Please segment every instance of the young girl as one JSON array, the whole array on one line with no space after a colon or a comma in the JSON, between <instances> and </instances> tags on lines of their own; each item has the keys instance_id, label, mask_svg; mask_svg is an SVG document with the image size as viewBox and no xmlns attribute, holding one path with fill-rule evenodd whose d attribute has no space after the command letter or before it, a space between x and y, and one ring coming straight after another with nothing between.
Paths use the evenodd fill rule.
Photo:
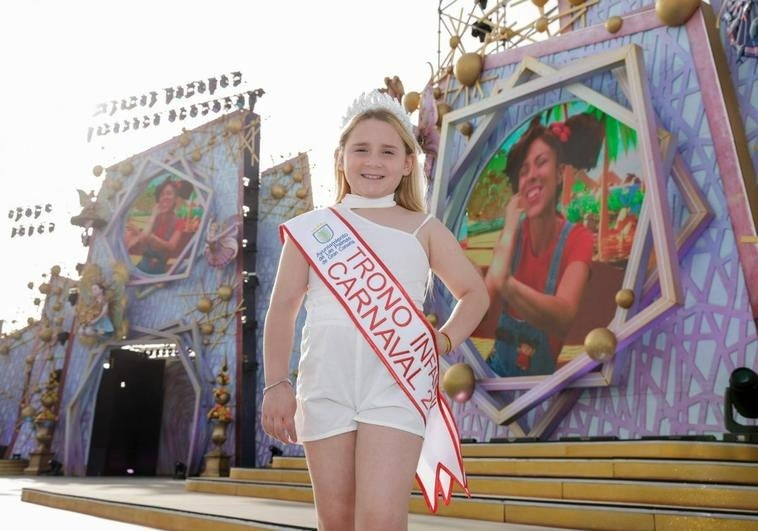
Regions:
<instances>
[{"instance_id":1,"label":"young girl","mask_svg":"<svg viewBox=\"0 0 758 531\"><path fill-rule=\"evenodd\" d=\"M493 258L485 279L492 301L501 301L491 307L489 321L497 319L495 350L486 361L495 373L504 377L552 374L565 337L574 321L584 289L589 279L593 248L592 234L585 226L570 224L557 209L563 183L563 171L566 163L577 169L590 169L596 166L604 134L602 124L593 116L583 113L545 127L536 117L528 129L509 152L505 170L513 185L514 193L506 206L504 227L494 248Z\"/></svg>"},{"instance_id":2,"label":"young girl","mask_svg":"<svg viewBox=\"0 0 758 531\"><path fill-rule=\"evenodd\" d=\"M295 217L283 226L284 245L264 329L264 354L265 384L261 421L267 434L285 443L303 442L311 478L320 530L397 530L406 528L409 496L415 471L431 510L436 510L438 489L448 503L453 479L465 486L457 431L444 399L440 398L437 359L465 340L483 317L489 303L482 277L463 253L455 237L440 221L424 213L423 179L417 158L418 147L409 117L395 100L377 91L358 99L348 113L336 153L337 205ZM421 311L431 268L458 301L446 323L438 330L432 329ZM303 331L296 393L288 378L288 360L293 340L296 317L306 293L307 321Z\"/></svg>"}]
</instances>

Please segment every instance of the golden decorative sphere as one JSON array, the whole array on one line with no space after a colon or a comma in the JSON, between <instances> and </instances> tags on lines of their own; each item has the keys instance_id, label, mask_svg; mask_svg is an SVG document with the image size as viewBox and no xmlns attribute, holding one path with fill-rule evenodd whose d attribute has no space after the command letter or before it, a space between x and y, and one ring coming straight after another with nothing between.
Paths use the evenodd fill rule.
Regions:
<instances>
[{"instance_id":1,"label":"golden decorative sphere","mask_svg":"<svg viewBox=\"0 0 758 531\"><path fill-rule=\"evenodd\" d=\"M36 411L32 405L28 404L22 408L21 412L21 416L26 418L33 417L35 416L36 412Z\"/></svg>"},{"instance_id":2,"label":"golden decorative sphere","mask_svg":"<svg viewBox=\"0 0 758 531\"><path fill-rule=\"evenodd\" d=\"M202 323L200 327L200 329L201 333L205 335L209 335L213 334L214 330L214 325L211 323Z\"/></svg>"},{"instance_id":3,"label":"golden decorative sphere","mask_svg":"<svg viewBox=\"0 0 758 531\"><path fill-rule=\"evenodd\" d=\"M614 356L617 344L617 340L615 334L608 329L600 327L592 330L585 336L584 346L589 356L596 361L603 362L610 360Z\"/></svg>"},{"instance_id":4,"label":"golden decorative sphere","mask_svg":"<svg viewBox=\"0 0 758 531\"><path fill-rule=\"evenodd\" d=\"M43 393L40 399L41 404L45 407L49 408L54 405L57 401L54 395L47 393Z\"/></svg>"},{"instance_id":5,"label":"golden decorative sphere","mask_svg":"<svg viewBox=\"0 0 758 531\"><path fill-rule=\"evenodd\" d=\"M687 22L690 18L700 6L701 0L656 0L655 5L655 10L658 17L664 24L670 27L680 26Z\"/></svg>"},{"instance_id":6,"label":"golden decorative sphere","mask_svg":"<svg viewBox=\"0 0 758 531\"><path fill-rule=\"evenodd\" d=\"M53 277L57 277L60 273L61 271L61 267L58 265L54 265L51 269L51 274Z\"/></svg>"},{"instance_id":7,"label":"golden decorative sphere","mask_svg":"<svg viewBox=\"0 0 758 531\"><path fill-rule=\"evenodd\" d=\"M108 183L109 187L114 191L118 191L122 188L122 184L121 181L117 180L112 180L108 181Z\"/></svg>"},{"instance_id":8,"label":"golden decorative sphere","mask_svg":"<svg viewBox=\"0 0 758 531\"><path fill-rule=\"evenodd\" d=\"M294 181L298 183L303 182L304 178L302 172L300 171L294 171L292 175L293 182Z\"/></svg>"},{"instance_id":9,"label":"golden decorative sphere","mask_svg":"<svg viewBox=\"0 0 758 531\"><path fill-rule=\"evenodd\" d=\"M458 131L459 129L460 133L467 137L469 137L473 132L473 125L469 122L464 122L458 126Z\"/></svg>"},{"instance_id":10,"label":"golden decorative sphere","mask_svg":"<svg viewBox=\"0 0 758 531\"><path fill-rule=\"evenodd\" d=\"M444 102L439 102L437 106L438 117L436 125L440 127L442 123L443 116L452 110L451 106Z\"/></svg>"},{"instance_id":11,"label":"golden decorative sphere","mask_svg":"<svg viewBox=\"0 0 758 531\"><path fill-rule=\"evenodd\" d=\"M53 321L56 326L59 326L63 324L64 318L63 316L58 316Z\"/></svg>"},{"instance_id":12,"label":"golden decorative sphere","mask_svg":"<svg viewBox=\"0 0 758 531\"><path fill-rule=\"evenodd\" d=\"M34 285L34 283L32 282L28 282L27 284L27 288L29 289L33 289Z\"/></svg>"},{"instance_id":13,"label":"golden decorative sphere","mask_svg":"<svg viewBox=\"0 0 758 531\"><path fill-rule=\"evenodd\" d=\"M449 45L451 49L455 49L460 45L461 41L460 37L456 35L450 37L449 41Z\"/></svg>"},{"instance_id":14,"label":"golden decorative sphere","mask_svg":"<svg viewBox=\"0 0 758 531\"><path fill-rule=\"evenodd\" d=\"M228 403L230 399L230 395L227 391L223 390L219 390L215 392L214 393L214 400L219 404L224 405Z\"/></svg>"},{"instance_id":15,"label":"golden decorative sphere","mask_svg":"<svg viewBox=\"0 0 758 531\"><path fill-rule=\"evenodd\" d=\"M442 95L442 90L438 87L434 87L432 90L432 94L434 99L436 100L440 98Z\"/></svg>"},{"instance_id":16,"label":"golden decorative sphere","mask_svg":"<svg viewBox=\"0 0 758 531\"><path fill-rule=\"evenodd\" d=\"M434 327L436 327L438 323L438 318L436 314L434 313L430 313L425 316L428 322Z\"/></svg>"},{"instance_id":17,"label":"golden decorative sphere","mask_svg":"<svg viewBox=\"0 0 758 531\"><path fill-rule=\"evenodd\" d=\"M36 306L37 306L41 303L41 299L40 298L36 298L33 300L33 304Z\"/></svg>"},{"instance_id":18,"label":"golden decorative sphere","mask_svg":"<svg viewBox=\"0 0 758 531\"><path fill-rule=\"evenodd\" d=\"M8 355L10 351L10 346L6 344L2 344L1 346L0 344L0 355Z\"/></svg>"},{"instance_id":19,"label":"golden decorative sphere","mask_svg":"<svg viewBox=\"0 0 758 531\"><path fill-rule=\"evenodd\" d=\"M569 0L569 2L573 7L577 7L580 6L585 3L586 0Z\"/></svg>"},{"instance_id":20,"label":"golden decorative sphere","mask_svg":"<svg viewBox=\"0 0 758 531\"><path fill-rule=\"evenodd\" d=\"M202 297L198 302L196 306L197 310L203 313L208 313L212 309L213 305L212 301L206 297Z\"/></svg>"},{"instance_id":21,"label":"golden decorative sphere","mask_svg":"<svg viewBox=\"0 0 758 531\"><path fill-rule=\"evenodd\" d=\"M283 173L286 174L290 174L292 173L294 169L292 163L288 162L287 162L283 164L282 169Z\"/></svg>"},{"instance_id":22,"label":"golden decorative sphere","mask_svg":"<svg viewBox=\"0 0 758 531\"><path fill-rule=\"evenodd\" d=\"M38 288L40 292L41 293L46 295L50 293L51 289L51 287L49 283L42 283Z\"/></svg>"},{"instance_id":23,"label":"golden decorative sphere","mask_svg":"<svg viewBox=\"0 0 758 531\"><path fill-rule=\"evenodd\" d=\"M130 176L134 169L132 163L128 161L124 162L119 165L119 171L122 175L126 176Z\"/></svg>"},{"instance_id":24,"label":"golden decorative sphere","mask_svg":"<svg viewBox=\"0 0 758 531\"><path fill-rule=\"evenodd\" d=\"M407 93L403 97L403 106L407 113L412 113L419 108L420 101L420 95L417 91L412 91Z\"/></svg>"},{"instance_id":25,"label":"golden decorative sphere","mask_svg":"<svg viewBox=\"0 0 758 531\"><path fill-rule=\"evenodd\" d=\"M93 171L94 176L98 177L102 174L103 170L103 168L101 165L98 165L94 166L92 171Z\"/></svg>"},{"instance_id":26,"label":"golden decorative sphere","mask_svg":"<svg viewBox=\"0 0 758 531\"><path fill-rule=\"evenodd\" d=\"M50 327L46 327L41 330L39 337L40 339L45 342L49 342L53 337L53 331Z\"/></svg>"},{"instance_id":27,"label":"golden decorative sphere","mask_svg":"<svg viewBox=\"0 0 758 531\"><path fill-rule=\"evenodd\" d=\"M605 21L605 26L608 32L614 34L618 32L621 28L623 24L623 19L618 16L611 16Z\"/></svg>"},{"instance_id":28,"label":"golden decorative sphere","mask_svg":"<svg viewBox=\"0 0 758 531\"><path fill-rule=\"evenodd\" d=\"M233 294L233 290L231 286L227 285L221 285L217 290L217 295L221 300L226 301L230 300Z\"/></svg>"},{"instance_id":29,"label":"golden decorative sphere","mask_svg":"<svg viewBox=\"0 0 758 531\"><path fill-rule=\"evenodd\" d=\"M200 150L196 148L191 152L191 157L192 161L197 162L201 159L202 156Z\"/></svg>"},{"instance_id":30,"label":"golden decorative sphere","mask_svg":"<svg viewBox=\"0 0 758 531\"><path fill-rule=\"evenodd\" d=\"M304 199L309 196L308 195L309 191L307 187L300 187L296 192L296 197L300 199Z\"/></svg>"},{"instance_id":31,"label":"golden decorative sphere","mask_svg":"<svg viewBox=\"0 0 758 531\"><path fill-rule=\"evenodd\" d=\"M472 367L465 363L457 363L448 368L443 377L442 384L444 391L455 401L461 403L468 401L474 392L475 384L475 376Z\"/></svg>"},{"instance_id":32,"label":"golden decorative sphere","mask_svg":"<svg viewBox=\"0 0 758 531\"><path fill-rule=\"evenodd\" d=\"M547 2L547 0L532 0L532 2L535 6L539 8L544 7L544 6Z\"/></svg>"},{"instance_id":33,"label":"golden decorative sphere","mask_svg":"<svg viewBox=\"0 0 758 531\"><path fill-rule=\"evenodd\" d=\"M284 197L285 196L287 191L285 187L280 184L274 184L271 188L271 193L272 197L276 199L280 199Z\"/></svg>"},{"instance_id":34,"label":"golden decorative sphere","mask_svg":"<svg viewBox=\"0 0 758 531\"><path fill-rule=\"evenodd\" d=\"M483 68L483 61L482 56L477 53L470 52L462 55L456 63L454 73L457 80L463 85L469 87L473 86L478 80Z\"/></svg>"},{"instance_id":35,"label":"golden decorative sphere","mask_svg":"<svg viewBox=\"0 0 758 531\"><path fill-rule=\"evenodd\" d=\"M628 309L634 304L635 300L635 296L634 292L630 289L621 289L616 293L615 297L615 301L618 306L624 309Z\"/></svg>"},{"instance_id":36,"label":"golden decorative sphere","mask_svg":"<svg viewBox=\"0 0 758 531\"><path fill-rule=\"evenodd\" d=\"M191 141L190 137L187 133L183 133L179 138L178 142L180 146L185 147L189 145Z\"/></svg>"},{"instance_id":37,"label":"golden decorative sphere","mask_svg":"<svg viewBox=\"0 0 758 531\"><path fill-rule=\"evenodd\" d=\"M243 125L241 119L237 118L232 118L226 125L226 129L233 134L239 133L242 129Z\"/></svg>"},{"instance_id":38,"label":"golden decorative sphere","mask_svg":"<svg viewBox=\"0 0 758 531\"><path fill-rule=\"evenodd\" d=\"M59 302L57 302L53 304L52 309L55 312L57 312L61 310L62 308L62 304Z\"/></svg>"},{"instance_id":39,"label":"golden decorative sphere","mask_svg":"<svg viewBox=\"0 0 758 531\"><path fill-rule=\"evenodd\" d=\"M535 23L535 28L537 32L543 33L547 31L548 27L548 20L546 17L542 16L537 19Z\"/></svg>"}]
</instances>

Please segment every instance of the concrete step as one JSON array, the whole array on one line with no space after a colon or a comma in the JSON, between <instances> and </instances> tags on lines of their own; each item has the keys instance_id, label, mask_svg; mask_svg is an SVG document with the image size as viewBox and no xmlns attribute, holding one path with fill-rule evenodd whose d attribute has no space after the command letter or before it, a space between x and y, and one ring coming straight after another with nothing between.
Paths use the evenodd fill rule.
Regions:
<instances>
[{"instance_id":1,"label":"concrete step","mask_svg":"<svg viewBox=\"0 0 758 531\"><path fill-rule=\"evenodd\" d=\"M648 530L679 529L758 529L758 512L726 510L715 511L694 507L672 507L634 503L558 498L530 498L526 496L482 495L475 494L470 498L457 493L449 505L440 505L437 515L442 516L503 523L563 527L575 529L621 529ZM246 481L227 478L190 478L187 482L187 489L192 492L212 493L313 503L312 490L309 485ZM421 494L412 494L409 501L409 512L416 514L429 513Z\"/></svg>"},{"instance_id":2,"label":"concrete step","mask_svg":"<svg viewBox=\"0 0 758 531\"><path fill-rule=\"evenodd\" d=\"M490 475L528 477L548 477L668 481L732 484L739 485L758 486L758 463L721 461L669 460L620 459L605 459L503 458L464 458L464 468L469 476L480 475ZM307 468L304 458L284 458L278 457L273 460L272 470L303 470ZM246 470L267 470L265 469L238 469L232 472L232 478L245 479Z\"/></svg>"}]
</instances>

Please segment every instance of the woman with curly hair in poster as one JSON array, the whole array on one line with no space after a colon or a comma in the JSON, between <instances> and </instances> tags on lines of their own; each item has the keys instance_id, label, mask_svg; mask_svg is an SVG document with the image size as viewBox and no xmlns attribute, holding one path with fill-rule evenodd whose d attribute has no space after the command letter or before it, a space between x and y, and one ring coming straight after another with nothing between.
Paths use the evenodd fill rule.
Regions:
<instances>
[{"instance_id":1,"label":"woman with curly hair in poster","mask_svg":"<svg viewBox=\"0 0 758 531\"><path fill-rule=\"evenodd\" d=\"M604 136L603 125L589 113L583 113L545 126L538 116L508 153L506 172L511 181L514 193L506 205L504 227L495 243L493 259L485 277L491 300L497 302L490 307L490 315L498 320L495 336L495 349L486 361L497 375L505 377L543 375L554 372L563 341L576 316L583 291L589 279L593 248L593 236L585 226L568 222L557 208L563 184L564 167L568 164L577 169L592 169L596 164Z\"/></svg>"}]
</instances>

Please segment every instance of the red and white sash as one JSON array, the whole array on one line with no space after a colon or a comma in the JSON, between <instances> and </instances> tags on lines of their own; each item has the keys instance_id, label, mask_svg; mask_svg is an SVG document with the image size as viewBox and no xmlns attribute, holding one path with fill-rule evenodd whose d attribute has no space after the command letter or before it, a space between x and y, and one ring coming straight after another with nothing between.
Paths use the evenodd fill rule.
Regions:
<instances>
[{"instance_id":1,"label":"red and white sash","mask_svg":"<svg viewBox=\"0 0 758 531\"><path fill-rule=\"evenodd\" d=\"M310 265L341 304L358 329L425 421L425 435L416 475L429 510L436 513L438 493L447 505L452 495L453 481L457 481L469 495L460 449L460 439L454 419L439 389L438 355L433 329L393 274L341 214L335 208L324 208L307 213L292 219L279 228L283 240L286 233L298 247Z\"/></svg>"}]
</instances>

